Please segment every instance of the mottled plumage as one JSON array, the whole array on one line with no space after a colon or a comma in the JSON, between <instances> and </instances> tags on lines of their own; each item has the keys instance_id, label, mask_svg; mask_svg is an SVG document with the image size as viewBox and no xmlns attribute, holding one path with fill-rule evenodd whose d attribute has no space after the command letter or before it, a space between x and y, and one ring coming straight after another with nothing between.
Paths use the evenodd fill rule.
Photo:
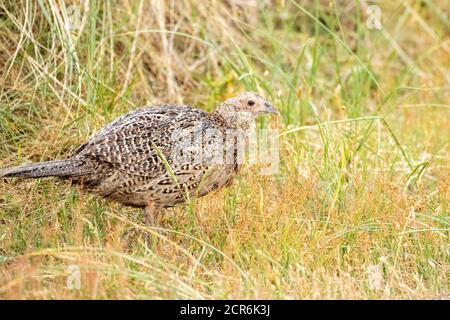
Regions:
<instances>
[{"instance_id":1,"label":"mottled plumage","mask_svg":"<svg viewBox=\"0 0 450 320\"><path fill-rule=\"evenodd\" d=\"M159 105L136 110L122 116L104 127L76 150L68 159L33 164L0 170L0 177L32 178L54 176L69 180L81 186L86 190L126 205L145 208L146 218L150 224L161 208L172 206L185 201L187 197L191 198L205 195L214 190L230 184L240 167L239 154L239 139L245 139L254 122L256 115L260 113L277 113L275 109L258 94L247 92L227 100L218 106L214 112L209 113L183 105Z\"/></svg>"}]
</instances>

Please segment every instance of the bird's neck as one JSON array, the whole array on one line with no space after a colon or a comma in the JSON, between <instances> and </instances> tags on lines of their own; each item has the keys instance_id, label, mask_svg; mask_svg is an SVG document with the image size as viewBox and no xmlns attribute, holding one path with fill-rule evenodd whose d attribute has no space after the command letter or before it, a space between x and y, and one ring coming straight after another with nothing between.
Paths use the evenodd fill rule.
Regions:
<instances>
[{"instance_id":1,"label":"bird's neck","mask_svg":"<svg viewBox=\"0 0 450 320\"><path fill-rule=\"evenodd\" d=\"M252 131L255 127L255 118L251 113L247 112L237 112L235 107L231 104L227 103L221 103L211 115L215 122L220 126L224 127L228 129L238 129L246 131Z\"/></svg>"}]
</instances>

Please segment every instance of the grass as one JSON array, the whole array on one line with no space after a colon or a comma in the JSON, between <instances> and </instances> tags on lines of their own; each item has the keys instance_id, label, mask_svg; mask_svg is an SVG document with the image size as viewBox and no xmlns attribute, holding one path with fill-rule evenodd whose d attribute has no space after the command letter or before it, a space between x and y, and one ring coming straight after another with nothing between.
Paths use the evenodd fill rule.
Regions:
<instances>
[{"instance_id":1,"label":"grass","mask_svg":"<svg viewBox=\"0 0 450 320\"><path fill-rule=\"evenodd\" d=\"M280 172L273 176L261 176L258 166L246 166L233 186L167 211L162 220L163 233L145 226L141 210L124 207L77 191L69 185L53 179L0 181L0 297L6 299L158 299L201 298L313 299L450 298L449 134L450 56L450 24L447 0L363 1L275 1L271 3L213 1L207 6L197 1L21 1L2 1L0 8L0 166L65 157L97 128L137 106L170 101L190 104L208 110L227 97L243 90L259 90L281 110L281 119L260 119L258 125L279 130ZM382 30L367 28L367 6L373 4L380 6ZM75 267L81 274L80 289L72 289L67 284ZM79 22L70 31L64 24L76 15L79 7ZM148 233L159 239L148 243Z\"/></svg>"}]
</instances>

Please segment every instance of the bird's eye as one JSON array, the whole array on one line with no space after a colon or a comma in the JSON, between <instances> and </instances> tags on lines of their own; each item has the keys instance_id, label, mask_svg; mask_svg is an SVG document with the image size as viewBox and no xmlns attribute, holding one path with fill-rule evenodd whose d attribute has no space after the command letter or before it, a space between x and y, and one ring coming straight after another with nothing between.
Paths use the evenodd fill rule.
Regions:
<instances>
[{"instance_id":1,"label":"bird's eye","mask_svg":"<svg viewBox=\"0 0 450 320\"><path fill-rule=\"evenodd\" d=\"M250 100L246 103L250 106L252 106L256 103L252 100Z\"/></svg>"}]
</instances>

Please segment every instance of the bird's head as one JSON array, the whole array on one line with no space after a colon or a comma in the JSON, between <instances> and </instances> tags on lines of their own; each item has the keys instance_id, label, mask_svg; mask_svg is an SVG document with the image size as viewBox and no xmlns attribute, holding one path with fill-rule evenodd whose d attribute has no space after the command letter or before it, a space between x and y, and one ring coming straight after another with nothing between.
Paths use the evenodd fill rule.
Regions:
<instances>
[{"instance_id":1,"label":"bird's head","mask_svg":"<svg viewBox=\"0 0 450 320\"><path fill-rule=\"evenodd\" d=\"M279 115L279 113L272 104L263 98L260 94L253 92L244 92L226 100L216 108L215 114L220 114L223 118L228 119L229 125L233 125L233 121L239 127L253 121L259 114L274 114Z\"/></svg>"},{"instance_id":2,"label":"bird's head","mask_svg":"<svg viewBox=\"0 0 450 320\"><path fill-rule=\"evenodd\" d=\"M262 113L267 113L278 114L278 112L272 105L259 94L254 92L244 92L239 94L234 97L227 99L224 103L232 106L235 112L245 112L253 114L255 116Z\"/></svg>"}]
</instances>

